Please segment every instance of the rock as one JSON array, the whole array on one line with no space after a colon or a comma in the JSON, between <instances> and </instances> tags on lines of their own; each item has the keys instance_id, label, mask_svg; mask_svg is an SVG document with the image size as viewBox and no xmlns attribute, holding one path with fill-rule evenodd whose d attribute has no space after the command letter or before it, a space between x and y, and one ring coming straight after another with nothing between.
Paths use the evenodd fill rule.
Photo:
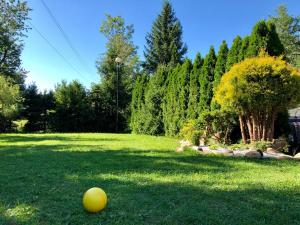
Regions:
<instances>
[{"instance_id":1,"label":"rock","mask_svg":"<svg viewBox=\"0 0 300 225\"><path fill-rule=\"evenodd\" d=\"M200 146L192 146L191 148L196 151L202 151L202 150Z\"/></svg>"},{"instance_id":2,"label":"rock","mask_svg":"<svg viewBox=\"0 0 300 225\"><path fill-rule=\"evenodd\" d=\"M294 159L299 159L300 161L300 153L297 153L294 157Z\"/></svg>"},{"instance_id":3,"label":"rock","mask_svg":"<svg viewBox=\"0 0 300 225\"><path fill-rule=\"evenodd\" d=\"M252 158L262 158L262 156L261 152L257 151L255 151L249 150L251 151L247 151L245 154L245 157Z\"/></svg>"},{"instance_id":4,"label":"rock","mask_svg":"<svg viewBox=\"0 0 300 225\"><path fill-rule=\"evenodd\" d=\"M244 157L245 155L248 151L242 150L234 150L233 153L234 156L237 157Z\"/></svg>"},{"instance_id":5,"label":"rock","mask_svg":"<svg viewBox=\"0 0 300 225\"><path fill-rule=\"evenodd\" d=\"M278 160L282 160L293 159L293 157L289 155L282 154L278 154L276 155Z\"/></svg>"},{"instance_id":6,"label":"rock","mask_svg":"<svg viewBox=\"0 0 300 225\"><path fill-rule=\"evenodd\" d=\"M203 152L209 152L210 150L211 149L207 146L200 146L200 148L201 148Z\"/></svg>"},{"instance_id":7,"label":"rock","mask_svg":"<svg viewBox=\"0 0 300 225\"><path fill-rule=\"evenodd\" d=\"M267 148L266 153L271 154L281 154L281 152L273 148Z\"/></svg>"},{"instance_id":8,"label":"rock","mask_svg":"<svg viewBox=\"0 0 300 225\"><path fill-rule=\"evenodd\" d=\"M279 159L277 158L280 157L275 154L271 154L264 152L263 154L263 158L266 159Z\"/></svg>"},{"instance_id":9,"label":"rock","mask_svg":"<svg viewBox=\"0 0 300 225\"><path fill-rule=\"evenodd\" d=\"M177 147L176 152L183 152L184 151L184 147L180 146L181 147Z\"/></svg>"}]
</instances>

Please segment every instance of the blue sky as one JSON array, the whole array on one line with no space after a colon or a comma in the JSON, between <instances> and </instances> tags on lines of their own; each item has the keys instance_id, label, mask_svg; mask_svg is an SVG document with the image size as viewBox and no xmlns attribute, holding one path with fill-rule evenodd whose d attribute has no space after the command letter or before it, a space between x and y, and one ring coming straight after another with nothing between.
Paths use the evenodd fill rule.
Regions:
<instances>
[{"instance_id":1,"label":"blue sky","mask_svg":"<svg viewBox=\"0 0 300 225\"><path fill-rule=\"evenodd\" d=\"M79 73L75 72L40 36L36 31L32 29L25 40L25 46L22 56L24 68L29 71L26 83L35 82L40 90L53 89L55 85L63 79L70 81L76 78L88 88L92 82L100 82L95 66L95 62L105 51L106 40L99 32L101 21L105 18L105 14L118 15L122 16L127 24L133 24L135 29L133 41L139 47L138 53L142 59L146 33L150 31L153 22L161 9L163 0L44 0L85 62L81 63L66 42L44 7L40 0L28 0L29 6L33 9L30 14L32 24L43 34L76 69ZM245 36L249 34L253 26L258 20L267 19L269 15L273 14L278 5L286 4L291 15L300 15L300 7L299 0L253 0L249 1L235 0L212 0L208 1L192 0L173 0L172 3L176 13L183 26L183 40L188 46L188 52L187 56L193 59L198 51L204 56L212 44L217 50L222 40L226 40L230 46L233 38L237 35Z\"/></svg>"}]
</instances>

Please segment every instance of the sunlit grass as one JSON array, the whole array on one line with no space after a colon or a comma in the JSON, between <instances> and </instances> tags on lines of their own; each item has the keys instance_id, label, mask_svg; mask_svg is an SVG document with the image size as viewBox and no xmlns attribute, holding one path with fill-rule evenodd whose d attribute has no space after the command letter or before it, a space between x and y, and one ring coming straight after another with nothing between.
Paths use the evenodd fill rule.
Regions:
<instances>
[{"instance_id":1,"label":"sunlit grass","mask_svg":"<svg viewBox=\"0 0 300 225\"><path fill-rule=\"evenodd\" d=\"M299 224L300 218L300 169L299 162L289 161L256 160L203 156L191 151L180 153L175 152L178 140L170 138L132 135L126 134L53 134L19 135L11 134L9 135L0 135L0 224L23 224L28 225L47 224L76 224L80 225L107 224L211 224L275 224ZM103 212L96 214L89 214L84 211L81 204L82 192L93 186L102 187L107 193L109 200L108 206Z\"/></svg>"}]
</instances>

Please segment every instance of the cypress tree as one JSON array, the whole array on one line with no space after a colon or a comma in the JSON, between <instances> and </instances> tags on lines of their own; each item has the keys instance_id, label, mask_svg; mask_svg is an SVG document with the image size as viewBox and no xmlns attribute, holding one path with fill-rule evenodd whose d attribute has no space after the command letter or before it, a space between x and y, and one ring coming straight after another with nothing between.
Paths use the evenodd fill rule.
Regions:
<instances>
[{"instance_id":1,"label":"cypress tree","mask_svg":"<svg viewBox=\"0 0 300 225\"><path fill-rule=\"evenodd\" d=\"M144 96L148 82L149 78L147 74L142 74L137 77L134 88L132 93L131 112L131 117L130 126L133 133L144 133L144 122L143 118L144 112L144 108L145 96Z\"/></svg>"},{"instance_id":2,"label":"cypress tree","mask_svg":"<svg viewBox=\"0 0 300 225\"><path fill-rule=\"evenodd\" d=\"M216 61L216 57L215 52L213 46L211 46L209 52L206 56L204 60L203 67L202 65L199 81L200 86L199 93L200 94L199 101L199 108L200 112L210 108L211 101L213 96L213 89L214 73Z\"/></svg>"},{"instance_id":3,"label":"cypress tree","mask_svg":"<svg viewBox=\"0 0 300 225\"><path fill-rule=\"evenodd\" d=\"M223 41L219 49L217 57L216 64L214 72L214 75L213 88L214 94L216 88L219 84L222 76L226 71L226 66L228 51L228 49L226 41ZM213 100L211 103L211 107L212 109L216 109L219 108L217 102L216 104Z\"/></svg>"},{"instance_id":4,"label":"cypress tree","mask_svg":"<svg viewBox=\"0 0 300 225\"><path fill-rule=\"evenodd\" d=\"M159 64L163 64L166 65L170 64L174 66L178 63L182 63L183 57L187 51L187 47L182 41L182 27L178 19L176 18L175 13L170 2L169 1L165 1L161 12L158 16L152 27L151 33L148 33L146 37L146 44L144 53L145 61L142 66L147 70L152 73L156 70Z\"/></svg>"},{"instance_id":5,"label":"cypress tree","mask_svg":"<svg viewBox=\"0 0 300 225\"><path fill-rule=\"evenodd\" d=\"M158 67L158 68L155 74L151 77L147 86L147 89L145 93L145 104L143 110L143 117L141 118L144 122L144 129L143 133L153 135L157 135L164 134L164 130L162 110L162 101L164 97L165 83L168 76L169 71L169 67L162 65Z\"/></svg>"},{"instance_id":6,"label":"cypress tree","mask_svg":"<svg viewBox=\"0 0 300 225\"><path fill-rule=\"evenodd\" d=\"M242 38L240 36L236 36L233 41L233 43L228 53L228 56L226 66L226 72L230 70L230 69L234 64L239 62L239 54L241 49L242 43Z\"/></svg>"},{"instance_id":7,"label":"cypress tree","mask_svg":"<svg viewBox=\"0 0 300 225\"><path fill-rule=\"evenodd\" d=\"M203 60L201 57L200 53L197 53L196 57L194 61L192 70L190 74L189 94L188 102L187 117L189 119L196 119L198 116L199 112L198 108L199 104L199 78L201 70L201 68L203 64Z\"/></svg>"},{"instance_id":8,"label":"cypress tree","mask_svg":"<svg viewBox=\"0 0 300 225\"><path fill-rule=\"evenodd\" d=\"M274 24L272 22L266 23L266 21L262 20L257 23L254 27L250 36L249 45L249 46L246 53L246 57L253 57L258 55L262 48L263 49L270 55L273 56L277 56L283 53L284 51L283 45L282 45L276 32L276 28Z\"/></svg>"},{"instance_id":9,"label":"cypress tree","mask_svg":"<svg viewBox=\"0 0 300 225\"><path fill-rule=\"evenodd\" d=\"M246 57L247 50L249 46L250 38L249 36L245 36L247 37L243 38L241 48L239 53L238 60L239 62L244 60Z\"/></svg>"}]
</instances>

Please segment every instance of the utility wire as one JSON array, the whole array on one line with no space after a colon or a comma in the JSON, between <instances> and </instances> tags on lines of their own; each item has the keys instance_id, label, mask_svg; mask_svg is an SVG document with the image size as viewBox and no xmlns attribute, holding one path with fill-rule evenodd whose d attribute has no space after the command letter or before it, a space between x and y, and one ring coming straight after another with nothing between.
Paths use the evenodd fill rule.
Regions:
<instances>
[{"instance_id":1,"label":"utility wire","mask_svg":"<svg viewBox=\"0 0 300 225\"><path fill-rule=\"evenodd\" d=\"M61 33L67 43L73 52L76 56L79 61L85 68L88 73L91 74L91 73L88 66L86 62L76 49L72 43L70 39L62 27L59 23L58 21L44 0L41 0L42 3L46 10L57 27Z\"/></svg>"},{"instance_id":2,"label":"utility wire","mask_svg":"<svg viewBox=\"0 0 300 225\"><path fill-rule=\"evenodd\" d=\"M73 65L68 61L66 57L62 54L61 53L45 36L29 21L28 21L31 26L42 38L43 39L44 39L47 44L59 55L70 67L71 68L80 76L86 81L89 82Z\"/></svg>"}]
</instances>

